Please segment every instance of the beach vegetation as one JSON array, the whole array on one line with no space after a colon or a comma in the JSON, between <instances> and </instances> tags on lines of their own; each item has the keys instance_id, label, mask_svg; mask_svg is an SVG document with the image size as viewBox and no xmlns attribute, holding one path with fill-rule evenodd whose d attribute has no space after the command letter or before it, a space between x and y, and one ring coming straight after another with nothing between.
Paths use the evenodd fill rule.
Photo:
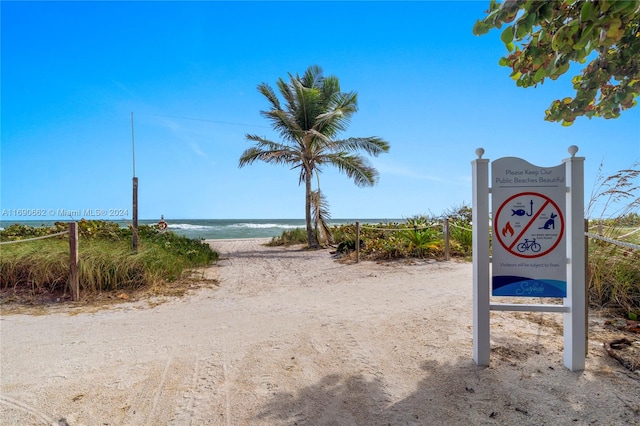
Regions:
<instances>
[{"instance_id":1,"label":"beach vegetation","mask_svg":"<svg viewBox=\"0 0 640 426\"><path fill-rule=\"evenodd\" d=\"M378 178L378 172L360 152L375 156L389 151L389 143L378 136L339 138L340 134L346 130L351 119L358 109L357 92L342 92L336 76L324 76L321 67L312 64L302 76L289 74L289 82L281 78L275 83L281 96L267 83L260 83L258 90L268 101L270 108L260 113L269 120L274 130L279 134L281 141L274 141L255 134L247 134L246 139L256 144L242 153L239 162L240 168L258 161L287 166L298 170L298 184L305 184L305 212L307 243L310 248L318 248L323 235L328 239L330 234L321 234L328 229L325 225L328 212L326 201L323 208L324 195L320 191L319 176L324 167L333 166L361 187L374 185ZM313 190L312 183L314 175L318 186Z\"/></svg>"},{"instance_id":2,"label":"beach vegetation","mask_svg":"<svg viewBox=\"0 0 640 426\"><path fill-rule=\"evenodd\" d=\"M162 232L154 225L143 225L138 228L139 241L138 252L133 252L131 248L132 228L121 228L117 223L93 220L82 220L78 223L79 245L79 271L80 293L84 299L105 292L135 291L144 289L161 291L162 286L184 278L196 268L209 265L219 256L205 242L177 235L172 232ZM60 297L69 296L68 282L70 270L68 234L49 238L2 245L0 251L0 289L5 300L17 295L38 297L45 295ZM0 231L0 241L15 241L55 234L68 229L68 224L60 222L52 226L33 227L15 224Z\"/></svg>"},{"instance_id":3,"label":"beach vegetation","mask_svg":"<svg viewBox=\"0 0 640 426\"><path fill-rule=\"evenodd\" d=\"M632 317L640 317L640 250L627 248L596 239L590 239L588 250L588 278L589 300L591 305L617 311ZM614 240L627 242L636 245L640 245L640 222L633 227L624 227L614 220L608 220L602 227L602 236Z\"/></svg>"},{"instance_id":4,"label":"beach vegetation","mask_svg":"<svg viewBox=\"0 0 640 426\"><path fill-rule=\"evenodd\" d=\"M267 246L288 246L308 243L306 230L302 228L293 228L295 229L287 230L283 231L281 235L279 236L272 237L271 241L267 243Z\"/></svg>"},{"instance_id":5,"label":"beach vegetation","mask_svg":"<svg viewBox=\"0 0 640 426\"><path fill-rule=\"evenodd\" d=\"M411 218L407 220L408 229L399 232L399 236L403 241L409 254L416 257L423 257L428 254L432 253L436 256L443 251L443 240L441 230L441 224L432 224L425 220L427 218L420 217L416 218Z\"/></svg>"},{"instance_id":6,"label":"beach vegetation","mask_svg":"<svg viewBox=\"0 0 640 426\"><path fill-rule=\"evenodd\" d=\"M471 208L465 205L450 208L444 215L437 216L429 215L417 215L406 219L402 222L391 222L372 224L361 224L359 233L360 239L360 254L362 259L369 260L387 260L417 258L428 259L444 259L445 236L443 232L445 218L449 218L449 247L451 256L466 259L471 255ZM356 227L355 223L336 225L330 225L328 231L332 236L333 240L332 247L336 249L336 253L348 259L355 249L356 233ZM281 236L272 238L268 245L273 246L286 246L298 244L307 244L306 232L301 228L284 231ZM457 227L450 225L454 223Z\"/></svg>"},{"instance_id":7,"label":"beach vegetation","mask_svg":"<svg viewBox=\"0 0 640 426\"><path fill-rule=\"evenodd\" d=\"M580 67L580 72L570 79L576 95L553 101L545 113L545 120L570 126L578 116L616 118L620 116L622 111L637 106L637 98L640 93L640 36L640 0L610 1L572 0L550 1L502 1L491 0L485 17L476 22L472 30L475 35L485 34L494 29L501 29L500 37L509 54L499 60L499 65L512 68L511 77L519 88L536 87L547 79L555 80L569 71L571 64Z\"/></svg>"},{"instance_id":8,"label":"beach vegetation","mask_svg":"<svg viewBox=\"0 0 640 426\"><path fill-rule=\"evenodd\" d=\"M445 253L444 219L448 217L450 221L449 246L449 256L465 259L471 255L471 227L470 220L466 220L463 214L454 209L448 212L452 217L442 215L436 216L425 214L406 218L404 222L392 222L361 225L360 229L361 249L360 255L363 260L390 260L415 258L420 259L444 259ZM332 232L337 243L344 241L355 241L355 224L333 226ZM456 232L452 232L451 221L456 221L462 228ZM471 211L469 207L462 206L463 212Z\"/></svg>"},{"instance_id":9,"label":"beach vegetation","mask_svg":"<svg viewBox=\"0 0 640 426\"><path fill-rule=\"evenodd\" d=\"M589 232L603 238L590 238L588 248L588 269L587 273L589 302L593 306L605 308L625 314L631 318L640 316L640 252L637 248L640 244L640 182L640 165L636 162L629 167L612 174L605 173L601 164L596 178L596 182L589 201L586 215L589 219ZM612 240L619 243L613 245Z\"/></svg>"}]
</instances>

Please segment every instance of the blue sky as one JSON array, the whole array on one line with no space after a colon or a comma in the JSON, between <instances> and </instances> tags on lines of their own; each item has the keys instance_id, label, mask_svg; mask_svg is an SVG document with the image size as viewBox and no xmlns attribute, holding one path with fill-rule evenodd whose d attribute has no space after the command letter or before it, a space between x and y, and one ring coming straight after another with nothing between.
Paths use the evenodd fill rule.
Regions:
<instances>
[{"instance_id":1,"label":"blue sky","mask_svg":"<svg viewBox=\"0 0 640 426\"><path fill-rule=\"evenodd\" d=\"M312 63L340 79L342 91L358 91L359 109L344 136L379 136L390 142L390 152L370 161L380 171L380 182L373 188L358 188L347 177L327 168L321 175L321 188L328 198L333 218L403 218L425 213L438 214L458 205L471 203L471 165L476 147L485 148L485 158L520 157L538 166L555 166L568 156L567 146L578 145L585 162L585 194L588 199L600 166L609 174L631 166L640 156L640 107L627 111L617 120L579 118L571 128L542 120L551 100L573 95L569 77L528 89L517 88L498 60L507 53L496 30L480 38L472 35L472 26L488 6L488 1L400 2L1 2L1 220L50 219L69 220L58 212L79 210L106 211L108 219L131 218L132 146L131 112L135 122L135 169L139 182L140 219L173 218L304 218L304 188L298 185L298 173L281 166L258 164L238 169L238 158L250 144L245 138L247 132L277 138L259 111L269 106L255 88L263 81L274 86L278 78L302 72ZM16 217L17 209L30 209L47 216Z\"/></svg>"}]
</instances>

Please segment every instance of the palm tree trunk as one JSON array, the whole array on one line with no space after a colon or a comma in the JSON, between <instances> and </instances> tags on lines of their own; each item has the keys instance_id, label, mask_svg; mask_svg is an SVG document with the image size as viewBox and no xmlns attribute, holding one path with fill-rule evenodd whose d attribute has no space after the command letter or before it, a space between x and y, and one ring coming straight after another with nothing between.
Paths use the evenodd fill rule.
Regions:
<instances>
[{"instance_id":1,"label":"palm tree trunk","mask_svg":"<svg viewBox=\"0 0 640 426\"><path fill-rule=\"evenodd\" d=\"M311 173L305 173L305 193L306 197L305 210L306 228L307 232L308 246L310 248L318 248L319 246L316 233L314 231L312 226L311 203L312 205Z\"/></svg>"}]
</instances>

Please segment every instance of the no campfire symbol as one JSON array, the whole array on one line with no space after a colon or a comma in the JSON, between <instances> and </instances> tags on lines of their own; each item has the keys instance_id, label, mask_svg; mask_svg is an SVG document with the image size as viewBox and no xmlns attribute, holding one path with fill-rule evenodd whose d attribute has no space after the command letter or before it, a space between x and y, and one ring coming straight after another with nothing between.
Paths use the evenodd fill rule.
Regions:
<instances>
[{"instance_id":1,"label":"no campfire symbol","mask_svg":"<svg viewBox=\"0 0 640 426\"><path fill-rule=\"evenodd\" d=\"M553 251L561 241L564 231L564 220L562 212L556 203L546 195L534 192L524 192L513 195L501 204L494 218L493 230L494 236L502 247L513 255L524 258L534 258L541 257Z\"/></svg>"}]
</instances>

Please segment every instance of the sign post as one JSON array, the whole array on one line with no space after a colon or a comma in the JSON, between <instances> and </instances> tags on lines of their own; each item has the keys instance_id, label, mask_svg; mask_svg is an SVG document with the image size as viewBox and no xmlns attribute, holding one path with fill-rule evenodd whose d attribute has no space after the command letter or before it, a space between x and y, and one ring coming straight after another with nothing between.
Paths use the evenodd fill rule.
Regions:
<instances>
[{"instance_id":1,"label":"sign post","mask_svg":"<svg viewBox=\"0 0 640 426\"><path fill-rule=\"evenodd\" d=\"M478 158L472 162L473 173L472 177L473 191L472 200L473 204L472 215L473 296L473 359L479 365L488 366L490 359L490 317L489 306L490 302L489 269L490 256L489 251L489 201L488 171L489 159L481 159L485 149L479 148L475 151Z\"/></svg>"},{"instance_id":2,"label":"sign post","mask_svg":"<svg viewBox=\"0 0 640 426\"><path fill-rule=\"evenodd\" d=\"M569 220L567 228L567 294L564 303L572 308L568 311L563 314L564 337L564 364L572 371L584 370L585 365L587 330L586 277L585 261L586 255L586 247L584 235L584 157L574 157L578 150L577 146L572 146L568 149L572 157L564 160L567 172L568 190L566 197L567 216Z\"/></svg>"},{"instance_id":3,"label":"sign post","mask_svg":"<svg viewBox=\"0 0 640 426\"><path fill-rule=\"evenodd\" d=\"M520 158L508 157L497 159L491 165L491 189L488 185L488 160L481 159L484 149L475 150L479 158L472 162L473 180L474 343L474 361L479 365L489 365L490 343L489 310L508 311L556 312L564 313L564 364L572 371L583 370L585 362L586 322L585 243L582 237L584 221L583 157L574 157L579 148L572 146L568 149L572 157L553 167L538 167ZM563 298L563 304L490 304L490 293L494 296L539 297ZM492 257L489 261L488 196L491 192L493 219L493 232ZM491 262L491 293L489 289L488 262Z\"/></svg>"}]
</instances>

